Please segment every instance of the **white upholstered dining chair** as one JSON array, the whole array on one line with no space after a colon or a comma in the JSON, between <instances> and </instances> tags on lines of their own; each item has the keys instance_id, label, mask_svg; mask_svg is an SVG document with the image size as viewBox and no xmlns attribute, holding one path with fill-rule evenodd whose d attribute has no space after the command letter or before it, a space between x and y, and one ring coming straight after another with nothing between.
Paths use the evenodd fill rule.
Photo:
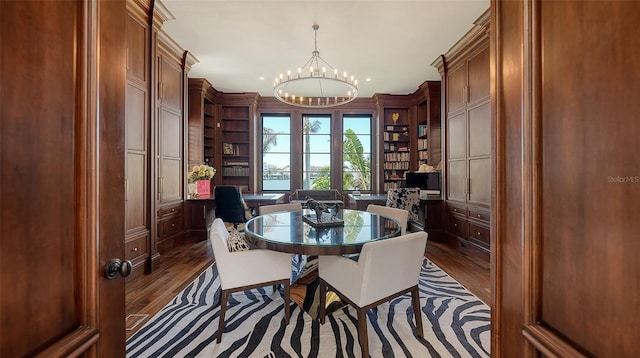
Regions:
<instances>
[{"instance_id":1,"label":"white upholstered dining chair","mask_svg":"<svg viewBox=\"0 0 640 358\"><path fill-rule=\"evenodd\" d=\"M336 293L341 299L355 307L357 311L358 329L358 337L363 357L369 357L367 326L367 317L366 312L370 309L390 300L410 292L412 297L412 303L416 326L416 334L422 338L423 332L418 283L428 235L424 231L420 231L385 240L371 242L364 244L358 262L342 256L319 256L319 288L320 292L319 315L321 323L325 323L327 289Z\"/></svg>"},{"instance_id":2,"label":"white upholstered dining chair","mask_svg":"<svg viewBox=\"0 0 640 358\"><path fill-rule=\"evenodd\" d=\"M388 217L394 219L400 223L401 227L401 235L405 235L406 231L407 224L409 212L407 210L378 205L373 204L369 204L367 208L367 212L368 212Z\"/></svg>"},{"instance_id":3,"label":"white upholstered dining chair","mask_svg":"<svg viewBox=\"0 0 640 358\"><path fill-rule=\"evenodd\" d=\"M228 250L227 241L229 234L222 219L218 218L211 224L209 235L209 241L212 247L221 284L220 313L217 342L221 342L228 297L231 293L260 287L283 284L284 290L285 324L288 324L290 315L290 288L292 255L268 250L256 249L232 252Z\"/></svg>"},{"instance_id":4,"label":"white upholstered dining chair","mask_svg":"<svg viewBox=\"0 0 640 358\"><path fill-rule=\"evenodd\" d=\"M303 209L301 203L286 203L284 204L277 204L261 206L259 208L259 215L263 215L276 212L288 212L299 211Z\"/></svg>"}]
</instances>

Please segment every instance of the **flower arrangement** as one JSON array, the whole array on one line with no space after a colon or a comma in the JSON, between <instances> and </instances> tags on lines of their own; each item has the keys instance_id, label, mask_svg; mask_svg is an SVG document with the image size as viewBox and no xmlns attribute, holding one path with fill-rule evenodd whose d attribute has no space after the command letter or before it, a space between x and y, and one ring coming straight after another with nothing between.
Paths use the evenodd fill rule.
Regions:
<instances>
[{"instance_id":1,"label":"flower arrangement","mask_svg":"<svg viewBox=\"0 0 640 358\"><path fill-rule=\"evenodd\" d=\"M212 179L216 172L216 169L206 164L201 164L203 165L198 165L194 166L188 174L188 179L189 183L194 183L200 180L208 180Z\"/></svg>"}]
</instances>

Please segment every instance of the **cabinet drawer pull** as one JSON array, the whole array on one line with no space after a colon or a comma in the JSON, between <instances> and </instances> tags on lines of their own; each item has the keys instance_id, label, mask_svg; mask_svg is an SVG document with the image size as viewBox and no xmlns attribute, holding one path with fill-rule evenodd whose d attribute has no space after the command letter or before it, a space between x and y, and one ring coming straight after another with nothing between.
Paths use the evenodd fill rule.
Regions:
<instances>
[{"instance_id":1,"label":"cabinet drawer pull","mask_svg":"<svg viewBox=\"0 0 640 358\"><path fill-rule=\"evenodd\" d=\"M452 210L455 212L459 211L455 208Z\"/></svg>"},{"instance_id":2,"label":"cabinet drawer pull","mask_svg":"<svg viewBox=\"0 0 640 358\"><path fill-rule=\"evenodd\" d=\"M132 250L132 252L136 252L139 250L137 249L139 248L136 247L132 248L131 252Z\"/></svg>"},{"instance_id":3,"label":"cabinet drawer pull","mask_svg":"<svg viewBox=\"0 0 640 358\"><path fill-rule=\"evenodd\" d=\"M172 222L171 227L175 227L175 223L173 223Z\"/></svg>"},{"instance_id":4,"label":"cabinet drawer pull","mask_svg":"<svg viewBox=\"0 0 640 358\"><path fill-rule=\"evenodd\" d=\"M173 208L172 207L171 212L175 212L175 208Z\"/></svg>"},{"instance_id":5,"label":"cabinet drawer pull","mask_svg":"<svg viewBox=\"0 0 640 358\"><path fill-rule=\"evenodd\" d=\"M459 225L456 223L454 223L454 227L457 227Z\"/></svg>"},{"instance_id":6,"label":"cabinet drawer pull","mask_svg":"<svg viewBox=\"0 0 640 358\"><path fill-rule=\"evenodd\" d=\"M479 230L477 233L477 236L481 236L481 232Z\"/></svg>"},{"instance_id":7,"label":"cabinet drawer pull","mask_svg":"<svg viewBox=\"0 0 640 358\"><path fill-rule=\"evenodd\" d=\"M477 217L480 218L483 216L481 214L477 214Z\"/></svg>"}]
</instances>

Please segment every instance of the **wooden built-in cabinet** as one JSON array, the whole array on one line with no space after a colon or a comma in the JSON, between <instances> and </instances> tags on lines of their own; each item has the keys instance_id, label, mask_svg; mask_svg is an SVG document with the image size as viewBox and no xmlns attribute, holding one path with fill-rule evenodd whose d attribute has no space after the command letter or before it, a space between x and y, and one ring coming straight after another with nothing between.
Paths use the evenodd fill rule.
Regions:
<instances>
[{"instance_id":1,"label":"wooden built-in cabinet","mask_svg":"<svg viewBox=\"0 0 640 358\"><path fill-rule=\"evenodd\" d=\"M125 239L126 259L131 261L133 265L132 273L127 280L131 280L145 272L149 253L151 233L150 210L150 121L149 30L148 23L145 12L137 7L130 7L126 21L126 76L125 149Z\"/></svg>"},{"instance_id":2,"label":"wooden built-in cabinet","mask_svg":"<svg viewBox=\"0 0 640 358\"><path fill-rule=\"evenodd\" d=\"M125 147L125 257L133 262L133 272L128 280L155 269L160 265L160 255L184 239L184 195L186 188L185 166L187 143L185 131L187 120L186 110L187 96L187 73L196 59L160 30L163 23L172 16L161 3L157 3L150 21L149 9L143 2L127 1L125 66L126 70Z\"/></svg>"},{"instance_id":3,"label":"wooden built-in cabinet","mask_svg":"<svg viewBox=\"0 0 640 358\"><path fill-rule=\"evenodd\" d=\"M461 250L489 261L491 249L490 242L491 168L492 163L491 142L490 60L488 24L489 18L487 11L477 22L477 26L471 31L446 54L435 61L433 65L440 71L444 85L445 101L444 149L445 153L444 184L446 205L445 216L445 230Z\"/></svg>"},{"instance_id":4,"label":"wooden built-in cabinet","mask_svg":"<svg viewBox=\"0 0 640 358\"><path fill-rule=\"evenodd\" d=\"M162 31L158 34L157 71L157 90L156 94L157 166L156 170L158 183L156 199L157 215L157 249L160 254L167 251L184 240L184 225L183 206L185 198L186 186L185 154L187 144L185 132L185 125L188 117L185 110L185 103L187 103L187 74L190 67L196 60L191 56L185 56L185 51Z\"/></svg>"}]
</instances>

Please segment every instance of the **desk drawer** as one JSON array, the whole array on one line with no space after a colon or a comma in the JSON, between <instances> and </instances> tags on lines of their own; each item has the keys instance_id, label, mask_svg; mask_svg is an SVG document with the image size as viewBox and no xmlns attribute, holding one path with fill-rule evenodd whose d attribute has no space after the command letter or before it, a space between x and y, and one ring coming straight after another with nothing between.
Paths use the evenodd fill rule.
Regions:
<instances>
[{"instance_id":1,"label":"desk drawer","mask_svg":"<svg viewBox=\"0 0 640 358\"><path fill-rule=\"evenodd\" d=\"M487 223L488 225L490 222L490 212L476 208L469 208L469 212L468 215L470 219L472 219L482 221Z\"/></svg>"},{"instance_id":2,"label":"desk drawer","mask_svg":"<svg viewBox=\"0 0 640 358\"><path fill-rule=\"evenodd\" d=\"M448 203L447 204L447 213L452 214L467 216L467 214L468 212L466 207L452 205Z\"/></svg>"},{"instance_id":3,"label":"desk drawer","mask_svg":"<svg viewBox=\"0 0 640 358\"><path fill-rule=\"evenodd\" d=\"M182 231L182 216L177 216L177 217L163 221L158 223L158 237L161 239L166 238Z\"/></svg>"},{"instance_id":4,"label":"desk drawer","mask_svg":"<svg viewBox=\"0 0 640 358\"><path fill-rule=\"evenodd\" d=\"M144 236L131 241L125 243L125 256L127 260L133 260L139 257L148 255L148 236Z\"/></svg>"},{"instance_id":5,"label":"desk drawer","mask_svg":"<svg viewBox=\"0 0 640 358\"><path fill-rule=\"evenodd\" d=\"M158 217L158 219L160 219L174 215L181 215L183 210L182 206L182 202L178 204L169 206L167 206L159 208L157 213Z\"/></svg>"},{"instance_id":6,"label":"desk drawer","mask_svg":"<svg viewBox=\"0 0 640 358\"><path fill-rule=\"evenodd\" d=\"M463 237L467 237L468 231L468 224L465 220L457 218L456 216L450 214L447 216L448 230L451 232L455 234Z\"/></svg>"},{"instance_id":7,"label":"desk drawer","mask_svg":"<svg viewBox=\"0 0 640 358\"><path fill-rule=\"evenodd\" d=\"M469 238L477 244L484 247L488 249L490 248L490 230L484 227L476 225L472 223L469 223Z\"/></svg>"}]
</instances>

